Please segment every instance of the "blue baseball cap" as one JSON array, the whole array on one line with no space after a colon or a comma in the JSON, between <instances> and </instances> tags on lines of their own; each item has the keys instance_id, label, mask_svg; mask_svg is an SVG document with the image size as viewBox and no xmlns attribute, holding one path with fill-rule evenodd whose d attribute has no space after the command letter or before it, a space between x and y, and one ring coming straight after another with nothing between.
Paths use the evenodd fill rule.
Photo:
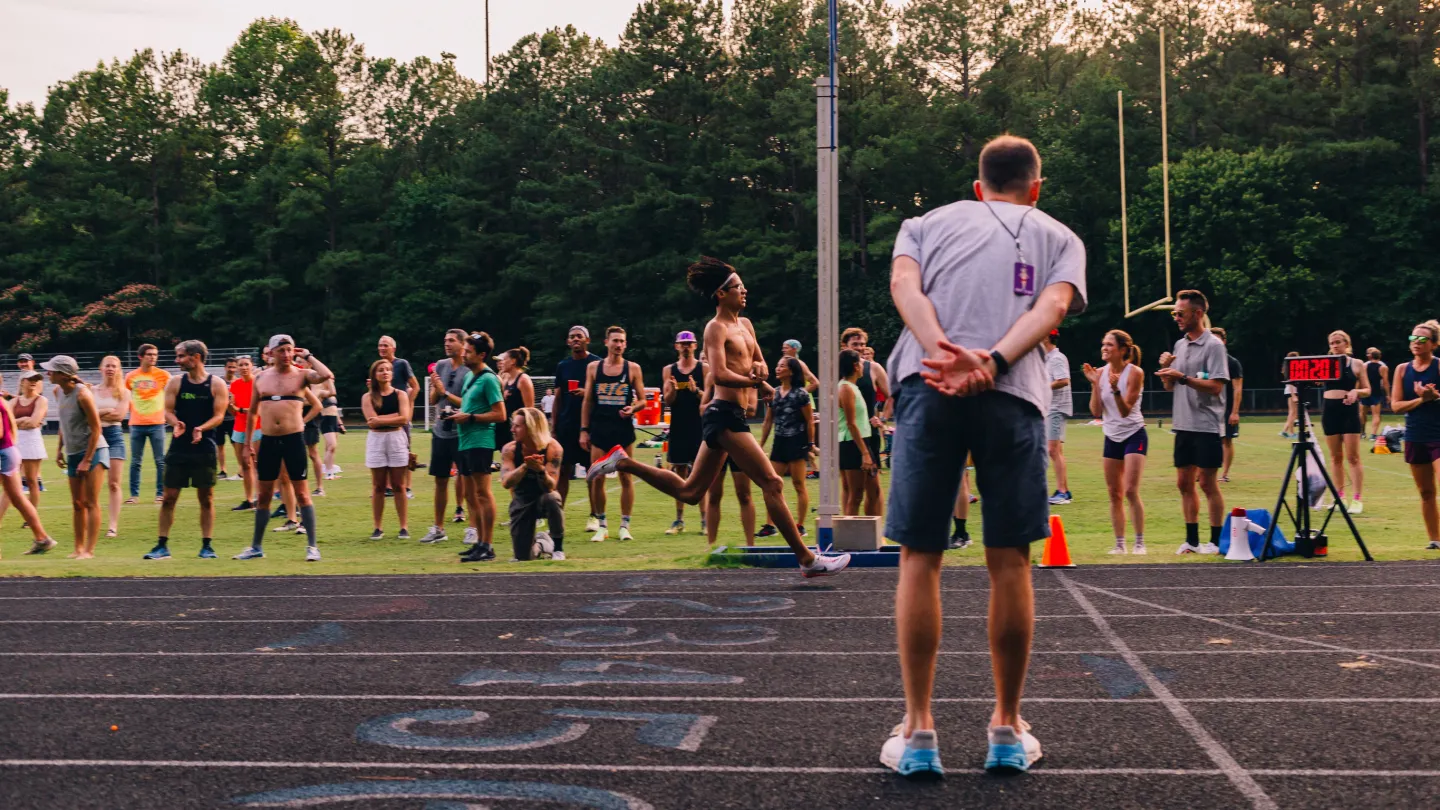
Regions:
<instances>
[{"instance_id":1,"label":"blue baseball cap","mask_svg":"<svg viewBox=\"0 0 1440 810\"><path fill-rule=\"evenodd\" d=\"M683 330L676 335L674 341L676 343L683 343L688 342L693 343L698 342L693 332L688 330Z\"/></svg>"},{"instance_id":2,"label":"blue baseball cap","mask_svg":"<svg viewBox=\"0 0 1440 810\"><path fill-rule=\"evenodd\" d=\"M787 348L793 348L798 352L802 347L801 343L798 340L790 339L785 341L782 345Z\"/></svg>"}]
</instances>

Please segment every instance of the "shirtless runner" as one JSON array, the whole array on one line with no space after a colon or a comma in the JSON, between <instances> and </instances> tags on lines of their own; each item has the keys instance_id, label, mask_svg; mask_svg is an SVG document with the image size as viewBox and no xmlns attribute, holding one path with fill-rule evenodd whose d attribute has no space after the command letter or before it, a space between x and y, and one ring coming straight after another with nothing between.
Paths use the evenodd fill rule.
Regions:
<instances>
[{"instance_id":1,"label":"shirtless runner","mask_svg":"<svg viewBox=\"0 0 1440 810\"><path fill-rule=\"evenodd\" d=\"M744 393L765 380L769 373L754 334L740 318L747 292L733 266L707 256L688 268L687 282L691 289L710 298L716 305L716 316L706 325L703 342L706 365L711 371L715 387L714 398L702 415L702 444L689 477L684 480L674 473L634 461L618 446L591 466L587 476L592 480L613 471L628 472L667 495L692 505L698 504L714 480L722 473L728 455L740 471L761 487L770 522L777 527L799 562L803 577L835 575L849 565L851 555L821 556L808 549L802 540L784 498L782 479L777 475L745 421Z\"/></svg>"},{"instance_id":2,"label":"shirtless runner","mask_svg":"<svg viewBox=\"0 0 1440 810\"><path fill-rule=\"evenodd\" d=\"M278 334L269 339L267 346L275 363L254 379L253 418L258 419L261 436L257 443L253 423L244 438L245 454L255 461L258 490L252 546L234 557L239 560L263 558L263 540L270 517L270 504L282 465L293 483L301 522L307 537L306 561L319 561L313 502L303 483L307 477L307 455L303 436L305 389L333 378L331 371L305 349L297 349L290 335ZM293 363L297 356L309 366L305 370L295 367Z\"/></svg>"}]
</instances>

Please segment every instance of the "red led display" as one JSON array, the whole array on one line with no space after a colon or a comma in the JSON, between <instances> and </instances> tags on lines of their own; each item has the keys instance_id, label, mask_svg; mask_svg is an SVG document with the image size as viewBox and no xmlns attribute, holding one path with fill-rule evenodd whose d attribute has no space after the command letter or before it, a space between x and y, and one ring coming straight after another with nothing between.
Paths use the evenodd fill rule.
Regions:
<instances>
[{"instance_id":1,"label":"red led display","mask_svg":"<svg viewBox=\"0 0 1440 810\"><path fill-rule=\"evenodd\" d=\"M1339 355L1323 355L1321 356L1297 357L1287 358L1287 382L1293 383L1306 382L1310 383L1335 381L1340 379L1343 367L1342 362L1349 358Z\"/></svg>"}]
</instances>

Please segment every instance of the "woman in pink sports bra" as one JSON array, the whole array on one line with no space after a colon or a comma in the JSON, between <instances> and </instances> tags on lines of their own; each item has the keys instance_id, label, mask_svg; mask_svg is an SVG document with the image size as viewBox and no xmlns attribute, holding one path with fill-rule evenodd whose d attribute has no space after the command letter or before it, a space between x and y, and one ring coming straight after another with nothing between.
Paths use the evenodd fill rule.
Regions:
<instances>
[{"instance_id":1,"label":"woman in pink sports bra","mask_svg":"<svg viewBox=\"0 0 1440 810\"><path fill-rule=\"evenodd\" d=\"M19 473L21 466L21 453L16 445L17 431L15 420L8 403L0 401L0 521L12 501L31 530L34 537L34 544L28 553L37 554L46 552L57 544L44 530L37 511L32 503L22 493Z\"/></svg>"}]
</instances>

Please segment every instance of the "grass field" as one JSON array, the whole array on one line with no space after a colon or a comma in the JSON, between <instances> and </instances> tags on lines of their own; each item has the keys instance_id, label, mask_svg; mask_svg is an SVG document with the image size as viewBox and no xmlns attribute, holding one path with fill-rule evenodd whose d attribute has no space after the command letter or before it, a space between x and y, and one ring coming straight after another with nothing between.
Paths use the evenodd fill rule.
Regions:
<instances>
[{"instance_id":1,"label":"grass field","mask_svg":"<svg viewBox=\"0 0 1440 810\"><path fill-rule=\"evenodd\" d=\"M227 511L243 498L240 483L222 482L217 490L216 548L221 560L199 561L197 512L192 492L182 499L171 534L172 560L148 563L140 558L154 544L158 506L147 501L153 490L153 467L147 457L141 489L145 503L123 507L119 538L99 540L96 560L81 561L65 559L72 546L70 507L63 472L48 462L43 471L48 491L41 497L42 520L60 545L46 556L23 556L31 537L13 508L0 526L0 576L121 576L428 573L467 570L625 570L699 567L705 563L707 548L695 509L687 509L687 533L674 538L662 535L673 516L673 504L637 482L637 501L632 526L635 542L590 543L582 531L587 509L578 481L567 509L567 561L510 563L508 531L496 526L496 549L501 561L479 564L458 564L459 530L444 544L429 546L394 539L399 525L388 503L383 541L370 541L369 476L362 463L364 434L353 432L341 438L339 462L345 472L340 480L326 482L327 497L316 499L322 563L303 563L303 537L273 532L267 539L265 560L241 562L228 559L249 543L252 515ZM1076 563L1207 561L1172 554L1184 534L1170 464L1171 434L1151 427L1152 446L1143 491L1148 514L1147 557L1116 557L1105 554L1113 543L1100 461L1101 431L1072 421L1066 449L1074 504L1053 508L1063 518ZM1413 483L1402 457L1365 455L1365 512L1355 520L1376 560L1414 559L1438 556L1423 549L1426 542ZM1277 436L1278 419L1245 422L1229 484L1222 485L1229 506L1272 509L1291 444ZM409 530L418 539L431 520L433 484L418 471ZM1362 556L1337 515L1329 530L1331 560L1357 560ZM734 496L727 490L720 544L743 545ZM946 561L962 565L980 563L979 543L969 550L949 554ZM619 484L609 481L612 534L618 525ZM980 540L978 507L970 518L972 536ZM503 516L509 498L497 487L497 499ZM657 451L636 450L640 460L651 460ZM810 481L812 503L818 503L817 481Z\"/></svg>"}]
</instances>

